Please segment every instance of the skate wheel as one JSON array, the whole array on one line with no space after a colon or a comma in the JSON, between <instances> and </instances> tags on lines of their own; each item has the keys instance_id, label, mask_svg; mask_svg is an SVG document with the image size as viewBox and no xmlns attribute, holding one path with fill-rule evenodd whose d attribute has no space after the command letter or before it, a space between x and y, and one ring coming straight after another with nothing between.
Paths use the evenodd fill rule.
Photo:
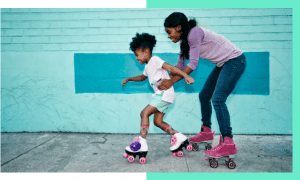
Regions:
<instances>
[{"instance_id":1,"label":"skate wheel","mask_svg":"<svg viewBox=\"0 0 300 180\"><path fill-rule=\"evenodd\" d=\"M218 166L218 161L214 159L210 159L209 161L210 165L210 167L215 168L219 167Z\"/></svg>"},{"instance_id":2,"label":"skate wheel","mask_svg":"<svg viewBox=\"0 0 300 180\"><path fill-rule=\"evenodd\" d=\"M231 160L232 161L230 161L227 163L227 167L230 169L235 169L236 167L236 163L235 162Z\"/></svg>"},{"instance_id":3,"label":"skate wheel","mask_svg":"<svg viewBox=\"0 0 300 180\"><path fill-rule=\"evenodd\" d=\"M177 155L180 157L184 156L183 155L183 152L182 151L178 151Z\"/></svg>"},{"instance_id":4,"label":"skate wheel","mask_svg":"<svg viewBox=\"0 0 300 180\"><path fill-rule=\"evenodd\" d=\"M172 153L172 156L175 157L178 155L176 153Z\"/></svg>"},{"instance_id":5,"label":"skate wheel","mask_svg":"<svg viewBox=\"0 0 300 180\"><path fill-rule=\"evenodd\" d=\"M192 145L192 150L194 151L198 151L198 144L194 143Z\"/></svg>"},{"instance_id":6,"label":"skate wheel","mask_svg":"<svg viewBox=\"0 0 300 180\"><path fill-rule=\"evenodd\" d=\"M128 158L128 154L126 152L122 155L126 158Z\"/></svg>"},{"instance_id":7,"label":"skate wheel","mask_svg":"<svg viewBox=\"0 0 300 180\"><path fill-rule=\"evenodd\" d=\"M147 158L143 157L139 159L140 164L145 164L146 163L146 159Z\"/></svg>"},{"instance_id":8,"label":"skate wheel","mask_svg":"<svg viewBox=\"0 0 300 180\"><path fill-rule=\"evenodd\" d=\"M193 148L191 144L189 144L186 149L188 150L186 151L192 151Z\"/></svg>"},{"instance_id":9,"label":"skate wheel","mask_svg":"<svg viewBox=\"0 0 300 180\"><path fill-rule=\"evenodd\" d=\"M212 148L211 144L207 144L205 148L207 150L213 149Z\"/></svg>"},{"instance_id":10,"label":"skate wheel","mask_svg":"<svg viewBox=\"0 0 300 180\"><path fill-rule=\"evenodd\" d=\"M208 160L207 156L206 158L205 156L205 160Z\"/></svg>"},{"instance_id":11,"label":"skate wheel","mask_svg":"<svg viewBox=\"0 0 300 180\"><path fill-rule=\"evenodd\" d=\"M133 162L134 160L134 158L131 154L128 158L129 163L130 162Z\"/></svg>"}]
</instances>

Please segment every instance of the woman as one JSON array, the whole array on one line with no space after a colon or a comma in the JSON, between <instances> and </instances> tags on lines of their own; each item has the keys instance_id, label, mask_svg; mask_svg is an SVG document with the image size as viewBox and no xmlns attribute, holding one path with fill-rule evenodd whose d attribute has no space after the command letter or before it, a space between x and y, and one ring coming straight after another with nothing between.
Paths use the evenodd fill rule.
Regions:
<instances>
[{"instance_id":1,"label":"woman","mask_svg":"<svg viewBox=\"0 0 300 180\"><path fill-rule=\"evenodd\" d=\"M197 24L195 20L188 20L184 13L174 12L165 19L164 26L169 38L175 43L180 42L180 47L181 51L179 57L176 67L182 69L185 73L190 74L197 67L199 58L206 59L217 65L208 76L203 88L199 94L199 98L201 106L202 120L202 124L200 133L189 139L192 142L197 143L209 140L213 140L213 134L211 130L211 115L212 113L211 100L214 107L216 114L221 134L220 144L214 148L205 152L206 155L210 157L222 157L236 154L237 148L233 141L232 130L230 123L230 116L226 104L226 100L233 90L244 71L246 66L246 60L243 52L224 37L206 29L196 26ZM171 80L163 80L158 88L161 90L169 89L171 86L182 78L182 76L170 74ZM186 59L189 59L189 63L185 66Z\"/></svg>"}]
</instances>

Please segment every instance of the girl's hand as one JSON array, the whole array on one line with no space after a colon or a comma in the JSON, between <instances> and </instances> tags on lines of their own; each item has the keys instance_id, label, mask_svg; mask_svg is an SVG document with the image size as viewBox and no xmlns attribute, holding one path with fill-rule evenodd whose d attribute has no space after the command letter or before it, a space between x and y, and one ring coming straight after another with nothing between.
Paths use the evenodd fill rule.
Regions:
<instances>
[{"instance_id":1,"label":"girl's hand","mask_svg":"<svg viewBox=\"0 0 300 180\"><path fill-rule=\"evenodd\" d=\"M185 78L186 83L189 85L193 84L194 83L194 79L190 76L189 76Z\"/></svg>"},{"instance_id":2,"label":"girl's hand","mask_svg":"<svg viewBox=\"0 0 300 180\"><path fill-rule=\"evenodd\" d=\"M128 79L124 79L123 81L122 79L122 85L125 86L125 85L128 81Z\"/></svg>"}]
</instances>

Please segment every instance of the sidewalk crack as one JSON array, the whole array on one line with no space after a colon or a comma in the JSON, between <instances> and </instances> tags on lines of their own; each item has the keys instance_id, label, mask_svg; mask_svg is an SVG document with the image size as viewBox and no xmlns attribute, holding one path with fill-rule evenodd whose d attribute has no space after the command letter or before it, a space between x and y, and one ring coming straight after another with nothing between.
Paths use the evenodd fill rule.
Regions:
<instances>
[{"instance_id":1,"label":"sidewalk crack","mask_svg":"<svg viewBox=\"0 0 300 180\"><path fill-rule=\"evenodd\" d=\"M185 155L186 166L187 165L188 172L190 172L189 169L186 157Z\"/></svg>"},{"instance_id":2,"label":"sidewalk crack","mask_svg":"<svg viewBox=\"0 0 300 180\"><path fill-rule=\"evenodd\" d=\"M63 133L59 133L59 134L46 141L42 143L27 151L17 156L6 162L2 164L1 163L1 167L18 158L25 154L26 154L31 151L44 144L48 142L61 134Z\"/></svg>"},{"instance_id":3,"label":"sidewalk crack","mask_svg":"<svg viewBox=\"0 0 300 180\"><path fill-rule=\"evenodd\" d=\"M105 144L107 140L106 138L107 134L102 137L104 140L103 142L91 142L94 144Z\"/></svg>"}]
</instances>

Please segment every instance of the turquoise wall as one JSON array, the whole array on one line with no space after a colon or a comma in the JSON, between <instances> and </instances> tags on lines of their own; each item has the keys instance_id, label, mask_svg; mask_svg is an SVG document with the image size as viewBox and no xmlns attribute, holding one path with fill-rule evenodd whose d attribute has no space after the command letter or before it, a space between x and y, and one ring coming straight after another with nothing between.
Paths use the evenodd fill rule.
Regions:
<instances>
[{"instance_id":1,"label":"turquoise wall","mask_svg":"<svg viewBox=\"0 0 300 180\"><path fill-rule=\"evenodd\" d=\"M229 96L227 103L231 116L231 122L234 134L292 134L292 9L1 9L1 132L16 132L61 131L84 132L127 133L138 133L140 122L139 113L150 101L152 93L147 92L121 93L100 92L76 93L75 82L75 54L129 54L129 43L136 32L147 32L155 35L158 41L153 53L179 53L179 45L168 40L163 25L164 18L174 11L180 11L191 17L195 17L200 26L222 34L245 52L254 53L269 52L269 61L266 67L268 71L269 93L265 94L261 93L251 94L236 93ZM200 105L198 99L198 93L175 89L176 95L175 102L165 116L165 121L169 123L176 129L184 133L199 133L201 122ZM213 111L212 126L213 130L219 132L216 118ZM164 133L151 123L149 133ZM114 80L111 75L103 75L102 79L110 82ZM103 61L110 61L112 65L120 60L117 59L103 59ZM260 67L250 72L267 70ZM140 66L134 62L129 66ZM122 71L117 65L115 71ZM101 86L109 86L104 82Z\"/></svg>"}]
</instances>

